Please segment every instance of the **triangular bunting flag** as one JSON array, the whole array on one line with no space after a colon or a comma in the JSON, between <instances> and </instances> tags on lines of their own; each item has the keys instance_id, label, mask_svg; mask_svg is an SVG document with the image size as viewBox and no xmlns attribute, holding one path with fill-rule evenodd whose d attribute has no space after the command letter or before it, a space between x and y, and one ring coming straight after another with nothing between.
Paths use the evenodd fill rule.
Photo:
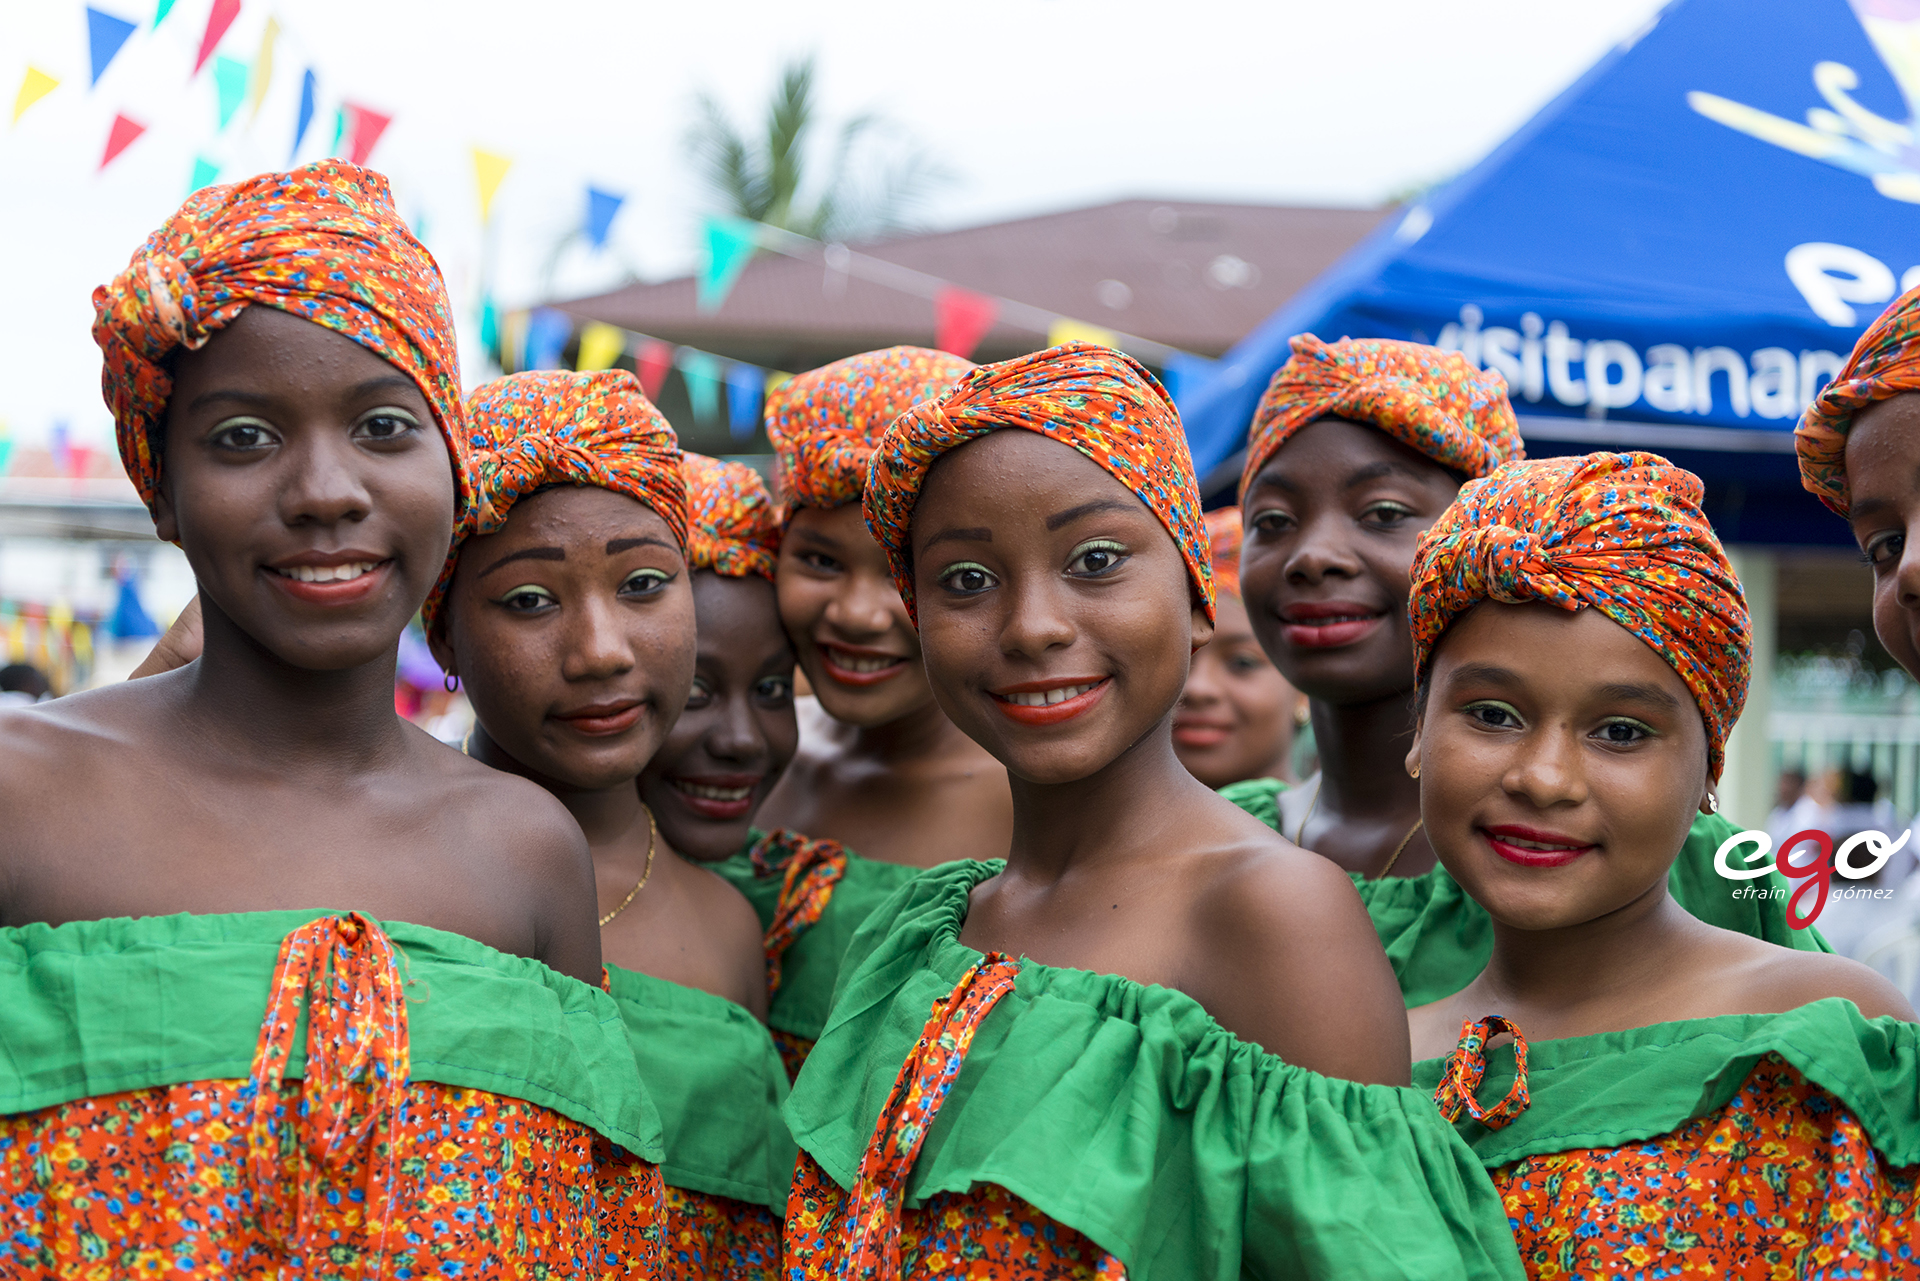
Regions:
<instances>
[{"instance_id":1,"label":"triangular bunting flag","mask_svg":"<svg viewBox=\"0 0 1920 1281\"><path fill-rule=\"evenodd\" d=\"M729 369L727 375L729 435L736 441L747 440L753 436L760 425L762 397L766 381L765 371L750 364L736 362Z\"/></svg>"},{"instance_id":2,"label":"triangular bunting flag","mask_svg":"<svg viewBox=\"0 0 1920 1281\"><path fill-rule=\"evenodd\" d=\"M295 135L289 157L289 164L293 163L310 125L315 111L315 97L317 84L315 72L309 67L303 75Z\"/></svg>"},{"instance_id":3,"label":"triangular bunting flag","mask_svg":"<svg viewBox=\"0 0 1920 1281\"><path fill-rule=\"evenodd\" d=\"M504 373L514 373L523 369L525 340L529 323L529 313L523 309L505 313L499 322L498 362Z\"/></svg>"},{"instance_id":4,"label":"triangular bunting flag","mask_svg":"<svg viewBox=\"0 0 1920 1281\"><path fill-rule=\"evenodd\" d=\"M481 305L479 326L482 350L490 355L497 352L500 339L499 317L493 299L490 294L483 297Z\"/></svg>"},{"instance_id":5,"label":"triangular bunting flag","mask_svg":"<svg viewBox=\"0 0 1920 1281\"><path fill-rule=\"evenodd\" d=\"M503 179L513 163L510 158L473 147L472 153L481 220L484 224L489 220L492 204Z\"/></svg>"},{"instance_id":6,"label":"triangular bunting flag","mask_svg":"<svg viewBox=\"0 0 1920 1281\"><path fill-rule=\"evenodd\" d=\"M1047 345L1051 347L1074 341L1086 342L1101 346L1111 347L1115 344L1113 332L1083 322L1062 318L1053 322L1048 331Z\"/></svg>"},{"instance_id":7,"label":"triangular bunting flag","mask_svg":"<svg viewBox=\"0 0 1920 1281\"><path fill-rule=\"evenodd\" d=\"M248 100L250 120L257 118L260 108L271 82L273 70L273 56L279 30L277 19L269 17L264 28L260 47L253 65Z\"/></svg>"},{"instance_id":8,"label":"triangular bunting flag","mask_svg":"<svg viewBox=\"0 0 1920 1281\"><path fill-rule=\"evenodd\" d=\"M609 234L611 223L624 202L624 197L591 187L587 191L588 204L584 228L586 236L595 249L604 249Z\"/></svg>"},{"instance_id":9,"label":"triangular bunting flag","mask_svg":"<svg viewBox=\"0 0 1920 1281\"><path fill-rule=\"evenodd\" d=\"M745 220L708 217L703 220L707 259L698 282L696 306L702 311L715 311L721 306L758 247L758 225Z\"/></svg>"},{"instance_id":10,"label":"triangular bunting flag","mask_svg":"<svg viewBox=\"0 0 1920 1281\"><path fill-rule=\"evenodd\" d=\"M196 77L240 12L242 0L213 0L213 4L194 65L192 74Z\"/></svg>"},{"instance_id":11,"label":"triangular bunting flag","mask_svg":"<svg viewBox=\"0 0 1920 1281\"><path fill-rule=\"evenodd\" d=\"M214 77L217 93L218 127L223 130L228 124L244 99L250 71L244 62L219 54L214 61Z\"/></svg>"},{"instance_id":12,"label":"triangular bunting flag","mask_svg":"<svg viewBox=\"0 0 1920 1281\"><path fill-rule=\"evenodd\" d=\"M674 363L674 351L670 345L657 339L647 339L640 344L635 357L636 373L648 398L657 402L666 378Z\"/></svg>"},{"instance_id":13,"label":"triangular bunting flag","mask_svg":"<svg viewBox=\"0 0 1920 1281\"><path fill-rule=\"evenodd\" d=\"M190 194L214 183L219 173L219 165L203 156L197 156L195 159L189 193Z\"/></svg>"},{"instance_id":14,"label":"triangular bunting flag","mask_svg":"<svg viewBox=\"0 0 1920 1281\"><path fill-rule=\"evenodd\" d=\"M0 420L0 476L4 476L7 470L14 443L11 437L10 429L4 420Z\"/></svg>"},{"instance_id":15,"label":"triangular bunting flag","mask_svg":"<svg viewBox=\"0 0 1920 1281\"><path fill-rule=\"evenodd\" d=\"M146 127L121 114L116 114L111 126L99 169L103 170L145 131Z\"/></svg>"},{"instance_id":16,"label":"triangular bunting flag","mask_svg":"<svg viewBox=\"0 0 1920 1281\"><path fill-rule=\"evenodd\" d=\"M174 6L175 0L157 0L153 22L153 27L157 28L166 17Z\"/></svg>"},{"instance_id":17,"label":"triangular bunting flag","mask_svg":"<svg viewBox=\"0 0 1920 1281\"><path fill-rule=\"evenodd\" d=\"M602 322L590 322L581 329L576 362L577 371L594 371L610 369L625 350L625 335L620 329Z\"/></svg>"},{"instance_id":18,"label":"triangular bunting flag","mask_svg":"<svg viewBox=\"0 0 1920 1281\"><path fill-rule=\"evenodd\" d=\"M328 155L337 155L340 150L342 141L346 134L348 123L348 112L344 106L336 108L333 139L328 149Z\"/></svg>"},{"instance_id":19,"label":"triangular bunting flag","mask_svg":"<svg viewBox=\"0 0 1920 1281\"><path fill-rule=\"evenodd\" d=\"M525 356L521 367L530 370L555 370L563 367L562 360L564 349L572 332L572 322L566 314L551 308L538 308L532 312L527 325Z\"/></svg>"},{"instance_id":20,"label":"triangular bunting flag","mask_svg":"<svg viewBox=\"0 0 1920 1281\"><path fill-rule=\"evenodd\" d=\"M96 85L107 67L136 28L136 24L90 6L86 10L89 35L89 48L91 67L91 84Z\"/></svg>"},{"instance_id":21,"label":"triangular bunting flag","mask_svg":"<svg viewBox=\"0 0 1920 1281\"><path fill-rule=\"evenodd\" d=\"M681 347L676 354L676 361L686 382L690 405L697 423L704 425L716 419L719 412L720 362L717 357L691 348Z\"/></svg>"},{"instance_id":22,"label":"triangular bunting flag","mask_svg":"<svg viewBox=\"0 0 1920 1281\"><path fill-rule=\"evenodd\" d=\"M348 117L349 159L352 164L363 165L381 136L392 120L392 115L379 113L358 105L349 103L342 106Z\"/></svg>"},{"instance_id":23,"label":"triangular bunting flag","mask_svg":"<svg viewBox=\"0 0 1920 1281\"><path fill-rule=\"evenodd\" d=\"M15 99L11 122L15 124L27 110L57 87L61 81L31 65L26 70Z\"/></svg>"},{"instance_id":24,"label":"triangular bunting flag","mask_svg":"<svg viewBox=\"0 0 1920 1281\"><path fill-rule=\"evenodd\" d=\"M969 359L997 318L998 302L993 298L950 285L943 285L935 296L935 345L937 349Z\"/></svg>"}]
</instances>

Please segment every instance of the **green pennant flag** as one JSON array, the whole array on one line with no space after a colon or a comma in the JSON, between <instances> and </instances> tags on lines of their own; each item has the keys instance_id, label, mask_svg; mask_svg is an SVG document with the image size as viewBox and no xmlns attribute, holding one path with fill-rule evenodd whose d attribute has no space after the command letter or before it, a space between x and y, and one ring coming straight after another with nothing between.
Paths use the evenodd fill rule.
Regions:
<instances>
[{"instance_id":1,"label":"green pennant flag","mask_svg":"<svg viewBox=\"0 0 1920 1281\"><path fill-rule=\"evenodd\" d=\"M758 225L749 221L708 216L703 220L707 257L698 283L697 305L700 311L715 311L721 306L758 247Z\"/></svg>"},{"instance_id":2,"label":"green pennant flag","mask_svg":"<svg viewBox=\"0 0 1920 1281\"><path fill-rule=\"evenodd\" d=\"M347 126L347 115L344 107L336 109L334 137L328 151L328 155L337 155Z\"/></svg>"},{"instance_id":3,"label":"green pennant flag","mask_svg":"<svg viewBox=\"0 0 1920 1281\"><path fill-rule=\"evenodd\" d=\"M155 15L153 25L156 29L166 17L174 6L175 0L157 0Z\"/></svg>"},{"instance_id":4,"label":"green pennant flag","mask_svg":"<svg viewBox=\"0 0 1920 1281\"><path fill-rule=\"evenodd\" d=\"M196 156L189 190L190 194L214 183L219 173L219 165L203 156Z\"/></svg>"},{"instance_id":5,"label":"green pennant flag","mask_svg":"<svg viewBox=\"0 0 1920 1281\"><path fill-rule=\"evenodd\" d=\"M677 356L677 361L686 383L690 404L697 423L704 425L714 422L719 417L719 395L721 376L721 366L718 357L689 348L681 348Z\"/></svg>"},{"instance_id":6,"label":"green pennant flag","mask_svg":"<svg viewBox=\"0 0 1920 1281\"><path fill-rule=\"evenodd\" d=\"M217 93L219 129L227 126L245 98L251 71L245 62L219 54L214 60L214 77Z\"/></svg>"}]
</instances>

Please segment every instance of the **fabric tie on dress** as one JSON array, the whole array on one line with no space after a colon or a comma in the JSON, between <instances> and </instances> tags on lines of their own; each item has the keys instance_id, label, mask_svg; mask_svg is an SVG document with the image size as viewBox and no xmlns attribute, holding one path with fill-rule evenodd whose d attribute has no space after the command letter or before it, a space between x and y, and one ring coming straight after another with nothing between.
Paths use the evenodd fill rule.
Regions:
<instances>
[{"instance_id":1,"label":"fabric tie on dress","mask_svg":"<svg viewBox=\"0 0 1920 1281\"><path fill-rule=\"evenodd\" d=\"M1803 486L1843 518L1849 516L1850 498L1845 463L1846 440L1856 414L1875 402L1904 393L1920 392L1920 285L1898 297L1858 339L1844 367L1807 406L1794 435Z\"/></svg>"},{"instance_id":2,"label":"fabric tie on dress","mask_svg":"<svg viewBox=\"0 0 1920 1281\"><path fill-rule=\"evenodd\" d=\"M905 411L889 430L874 455L864 500L868 527L886 552L896 585L917 625L909 536L913 511L930 468L941 456L993 431L1014 428L1035 432L1077 450L1131 490L1159 519L1180 551L1210 621L1214 613L1214 588L1209 541L1185 433L1170 396L1142 365L1117 350L1075 341L994 365L979 367L940 398Z\"/></svg>"},{"instance_id":3,"label":"fabric tie on dress","mask_svg":"<svg viewBox=\"0 0 1920 1281\"><path fill-rule=\"evenodd\" d=\"M687 551L690 568L709 570L726 577L745 577L756 574L773 581L782 531L781 517L760 474L744 464L684 452L683 463L688 509Z\"/></svg>"},{"instance_id":4,"label":"fabric tie on dress","mask_svg":"<svg viewBox=\"0 0 1920 1281\"><path fill-rule=\"evenodd\" d=\"M971 362L948 353L910 346L899 346L856 355L799 375L767 394L766 430L775 451L780 498L785 507L833 508L861 499L871 459L882 436L901 412L936 397L976 367Z\"/></svg>"},{"instance_id":5,"label":"fabric tie on dress","mask_svg":"<svg viewBox=\"0 0 1920 1281\"><path fill-rule=\"evenodd\" d=\"M1241 598L1240 560L1244 537L1241 508L1229 507L1207 512L1204 519L1210 545L1210 557L1216 594Z\"/></svg>"},{"instance_id":6,"label":"fabric tie on dress","mask_svg":"<svg viewBox=\"0 0 1920 1281\"><path fill-rule=\"evenodd\" d=\"M1442 466L1478 478L1503 463L1525 457L1504 379L1496 372L1480 370L1458 353L1411 342L1382 339L1345 339L1327 344L1309 333L1291 338L1292 356L1273 377L1254 414L1240 487L1243 500L1250 482L1294 433L1317 419L1335 417L1373 425Z\"/></svg>"},{"instance_id":7,"label":"fabric tie on dress","mask_svg":"<svg viewBox=\"0 0 1920 1281\"><path fill-rule=\"evenodd\" d=\"M750 849L750 860L756 874L765 877L784 870L783 886L763 938L770 994L778 991L782 980L782 961L787 948L821 918L839 881L844 877L849 862L846 848L839 841L806 837L789 831L779 830L764 834Z\"/></svg>"},{"instance_id":8,"label":"fabric tie on dress","mask_svg":"<svg viewBox=\"0 0 1920 1281\"><path fill-rule=\"evenodd\" d=\"M1458 1045L1446 1061L1445 1072L1433 1098L1446 1121L1456 1122L1463 1111L1490 1130L1500 1129L1519 1117L1529 1106L1526 1039L1516 1024L1497 1014L1477 1021L1464 1020ZM1487 1043L1501 1031L1513 1036L1517 1076L1505 1097L1492 1108L1483 1108L1475 1098L1487 1068L1485 1050Z\"/></svg>"},{"instance_id":9,"label":"fabric tie on dress","mask_svg":"<svg viewBox=\"0 0 1920 1281\"><path fill-rule=\"evenodd\" d=\"M253 304L266 305L333 330L374 352L412 378L429 404L451 451L459 509L470 501L454 322L444 284L432 258L395 211L386 177L342 161L324 160L301 168L198 191L135 253L127 269L93 293L95 340L103 352L102 388L116 425L120 454L128 476L151 512L158 491L161 463L153 433L164 422L174 383L166 358L179 349L196 350Z\"/></svg>"},{"instance_id":10,"label":"fabric tie on dress","mask_svg":"<svg viewBox=\"0 0 1920 1281\"><path fill-rule=\"evenodd\" d=\"M281 945L248 1083L252 1095L248 1137L248 1166L263 1230L298 1252L307 1246L320 1187L334 1183L326 1167L351 1161L378 1176L367 1189L363 1214L378 1255L367 1275L379 1275L391 1216L410 1060L406 999L392 941L378 925L357 914L323 918L289 933ZM302 1012L308 1020L302 1084L293 1113L281 1090ZM282 1168L289 1147L296 1155L297 1180L284 1179Z\"/></svg>"},{"instance_id":11,"label":"fabric tie on dress","mask_svg":"<svg viewBox=\"0 0 1920 1281\"><path fill-rule=\"evenodd\" d=\"M603 488L632 497L657 513L684 550L688 535L687 486L675 433L630 372L612 370L584 373L549 371L519 373L480 385L466 404L475 500L467 517L456 526L452 548L439 578L421 610L428 629L437 625L462 546L469 539L495 533L505 524L515 504L545 486L568 485Z\"/></svg>"},{"instance_id":12,"label":"fabric tie on dress","mask_svg":"<svg viewBox=\"0 0 1920 1281\"><path fill-rule=\"evenodd\" d=\"M1725 741L1746 700L1751 649L1750 623L1741 585L1700 506L1703 490L1699 478L1655 455L1635 451L1511 463L1462 487L1458 499L1420 539L1412 570L1410 612L1418 680L1427 681L1435 644L1457 618L1485 599L1509 604L1541 600L1570 611L1593 607L1641 640L1671 665L1695 697L1708 733L1711 778L1721 774Z\"/></svg>"}]
</instances>

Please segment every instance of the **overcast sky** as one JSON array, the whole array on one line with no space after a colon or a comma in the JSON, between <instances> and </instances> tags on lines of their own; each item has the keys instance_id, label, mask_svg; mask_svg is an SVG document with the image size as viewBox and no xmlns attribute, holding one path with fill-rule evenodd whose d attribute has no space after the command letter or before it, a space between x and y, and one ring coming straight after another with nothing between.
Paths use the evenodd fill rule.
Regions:
<instances>
[{"instance_id":1,"label":"overcast sky","mask_svg":"<svg viewBox=\"0 0 1920 1281\"><path fill-rule=\"evenodd\" d=\"M394 116L368 163L392 176L401 209L444 266L471 361L483 278L504 306L609 286L632 270L654 279L690 269L704 196L683 146L697 93L713 93L743 121L755 118L785 60L816 51L829 127L861 110L885 113L956 175L922 217L931 226L958 226L1133 196L1366 206L1469 166L1660 6L1657 0L1182 0L977 0L945 7L864 0L661 2L657 0L246 0L219 52L251 63L270 15L281 25L273 81L256 117L244 107L221 132L211 69L189 76L213 0L179 0L155 29L155 0L95 0L96 7L141 23L96 87L90 88L83 0L0 0L0 107L8 111L29 63L63 81L0 138L0 413L20 442L40 441L63 418L78 439L108 445L112 424L100 400L89 295L184 198L197 155L220 163L223 181L288 164L302 71L317 71L320 106L299 160L326 155L342 98ZM628 195L605 254L553 250L581 220L588 183ZM470 149L477 145L514 159L483 235ZM104 173L97 166L116 111L149 127Z\"/></svg>"}]
</instances>

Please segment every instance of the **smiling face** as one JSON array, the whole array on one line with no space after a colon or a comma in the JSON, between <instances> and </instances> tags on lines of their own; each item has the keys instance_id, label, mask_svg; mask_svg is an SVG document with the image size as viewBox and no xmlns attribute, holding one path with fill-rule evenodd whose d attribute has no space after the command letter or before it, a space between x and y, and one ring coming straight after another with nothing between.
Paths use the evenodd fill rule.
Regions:
<instances>
[{"instance_id":1,"label":"smiling face","mask_svg":"<svg viewBox=\"0 0 1920 1281\"><path fill-rule=\"evenodd\" d=\"M799 507L793 514L782 541L776 576L780 618L793 642L799 664L822 708L837 720L865 728L881 726L932 706L933 698L922 662L920 641L892 579L884 552L868 531L859 502L832 508Z\"/></svg>"},{"instance_id":2,"label":"smiling face","mask_svg":"<svg viewBox=\"0 0 1920 1281\"><path fill-rule=\"evenodd\" d=\"M1212 641L1193 655L1190 673L1171 730L1176 754L1197 779L1215 789L1243 779L1283 775L1293 741L1295 710L1301 698L1263 651L1251 628L1245 607L1237 597L1222 594L1216 603L1216 630Z\"/></svg>"},{"instance_id":3,"label":"smiling face","mask_svg":"<svg viewBox=\"0 0 1920 1281\"><path fill-rule=\"evenodd\" d=\"M1920 677L1920 394L1906 393L1870 405L1855 417L1847 439L1845 461L1850 497L1850 528L1874 572L1874 616L1875 632L1892 657L1910 673Z\"/></svg>"},{"instance_id":4,"label":"smiling face","mask_svg":"<svg viewBox=\"0 0 1920 1281\"><path fill-rule=\"evenodd\" d=\"M992 432L943 456L928 475L913 515L911 542L925 663L941 707L956 724L1022 780L1050 785L1085 778L1146 741L1166 742L1167 726L1186 680L1191 650L1209 639L1213 628L1196 602L1183 558L1165 528L1140 499L1103 469L1067 445L1018 429Z\"/></svg>"},{"instance_id":5,"label":"smiling face","mask_svg":"<svg viewBox=\"0 0 1920 1281\"><path fill-rule=\"evenodd\" d=\"M661 745L688 698L695 664L695 614L685 563L670 528L649 506L623 494L595 487L563 486L519 500L500 531L464 543L449 591L443 625L430 640L441 663L460 676L484 732L533 777L554 791L603 789L632 781Z\"/></svg>"},{"instance_id":6,"label":"smiling face","mask_svg":"<svg viewBox=\"0 0 1920 1281\"><path fill-rule=\"evenodd\" d=\"M388 655L436 577L453 529L455 490L449 452L426 400L412 379L366 348L324 327L266 306L250 306L198 351L180 351L170 400L155 521L160 537L182 544L206 601L284 662L308 670L341 670Z\"/></svg>"},{"instance_id":7,"label":"smiling face","mask_svg":"<svg viewBox=\"0 0 1920 1281\"><path fill-rule=\"evenodd\" d=\"M753 816L797 750L798 730L793 700L794 653L781 627L773 585L761 576L729 577L703 570L692 575L699 637L692 690L677 723L640 778L640 791L672 848L691 858L717 861L738 852L745 844Z\"/></svg>"},{"instance_id":8,"label":"smiling face","mask_svg":"<svg viewBox=\"0 0 1920 1281\"><path fill-rule=\"evenodd\" d=\"M1407 615L1411 568L1418 536L1446 510L1460 485L1447 471L1371 426L1328 417L1309 424L1287 441L1254 477L1243 502L1242 589L1253 630L1286 679L1310 696L1337 705L1367 703L1410 690L1414 679L1411 635Z\"/></svg>"},{"instance_id":9,"label":"smiling face","mask_svg":"<svg viewBox=\"0 0 1920 1281\"><path fill-rule=\"evenodd\" d=\"M1703 718L1687 686L1661 656L1595 608L1567 611L1538 601L1517 606L1484 601L1451 625L1435 651L1417 742L1407 764L1420 767L1422 813L1428 838L1450 874L1499 922L1534 931L1576 925L1622 909L1661 885L1708 793L1708 738Z\"/></svg>"}]
</instances>

